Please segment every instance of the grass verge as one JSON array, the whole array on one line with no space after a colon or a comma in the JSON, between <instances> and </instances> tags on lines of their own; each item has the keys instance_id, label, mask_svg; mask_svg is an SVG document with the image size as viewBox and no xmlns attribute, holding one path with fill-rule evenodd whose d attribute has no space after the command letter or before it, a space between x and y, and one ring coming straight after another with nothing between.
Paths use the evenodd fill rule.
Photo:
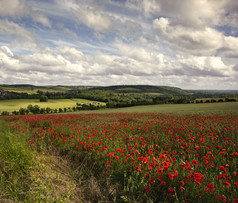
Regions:
<instances>
[{"instance_id":1,"label":"grass verge","mask_svg":"<svg viewBox=\"0 0 238 203\"><path fill-rule=\"evenodd\" d=\"M0 199L4 200L21 201L25 199L25 195L29 189L29 185L31 184L30 174L35 163L34 157L35 155L31 149L27 145L26 141L20 137L14 136L9 130L6 125L4 121L0 120L0 124L1 128L0 133L0 166L1 164L0 173Z\"/></svg>"},{"instance_id":2,"label":"grass verge","mask_svg":"<svg viewBox=\"0 0 238 203\"><path fill-rule=\"evenodd\" d=\"M59 155L56 150L50 152L46 151L38 152L36 148L32 147L26 142L26 138L19 135L16 135L10 132L6 122L0 119L0 193L1 202L79 202L83 199L72 174L73 174L72 170L70 169L68 161Z\"/></svg>"}]
</instances>

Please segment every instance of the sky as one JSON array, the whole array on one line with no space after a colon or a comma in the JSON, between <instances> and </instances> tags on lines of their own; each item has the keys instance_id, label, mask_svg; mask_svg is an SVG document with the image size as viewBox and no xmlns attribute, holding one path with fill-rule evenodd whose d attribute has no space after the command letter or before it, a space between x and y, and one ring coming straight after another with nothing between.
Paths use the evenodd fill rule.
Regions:
<instances>
[{"instance_id":1,"label":"sky","mask_svg":"<svg viewBox=\"0 0 238 203\"><path fill-rule=\"evenodd\" d=\"M185 89L205 89L238 90L238 0L232 0L0 0L0 84L64 85L102 86L117 85L142 85L173 86Z\"/></svg>"}]
</instances>

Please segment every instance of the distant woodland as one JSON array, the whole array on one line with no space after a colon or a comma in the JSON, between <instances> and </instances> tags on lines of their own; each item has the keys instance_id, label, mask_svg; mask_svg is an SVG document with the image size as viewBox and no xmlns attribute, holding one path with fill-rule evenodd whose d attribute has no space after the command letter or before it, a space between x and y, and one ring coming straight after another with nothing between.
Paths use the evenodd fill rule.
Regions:
<instances>
[{"instance_id":1,"label":"distant woodland","mask_svg":"<svg viewBox=\"0 0 238 203\"><path fill-rule=\"evenodd\" d=\"M126 85L118 86L98 87L76 86L44 86L22 85L0 85L0 100L23 99L38 99L43 102L47 102L50 99L70 99L75 98L86 99L94 101L105 102L107 108L113 108L126 107L140 105L167 104L201 103L206 102L228 102L237 101L238 95L238 91L221 91L203 90L199 91L189 90L184 90L175 87L142 85ZM92 105L84 106L77 104L74 110L100 109L100 105ZM41 111L39 109L34 112L27 108L23 113L45 113L47 110ZM58 112L63 112L63 110L58 110Z\"/></svg>"}]
</instances>

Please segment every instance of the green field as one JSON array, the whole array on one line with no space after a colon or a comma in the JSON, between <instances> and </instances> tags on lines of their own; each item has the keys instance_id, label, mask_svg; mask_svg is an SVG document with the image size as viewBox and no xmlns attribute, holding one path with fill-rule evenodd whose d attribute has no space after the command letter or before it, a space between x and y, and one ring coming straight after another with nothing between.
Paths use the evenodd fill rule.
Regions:
<instances>
[{"instance_id":1,"label":"green field","mask_svg":"<svg viewBox=\"0 0 238 203\"><path fill-rule=\"evenodd\" d=\"M44 108L48 107L54 109L69 107L75 107L77 102L80 103L87 103L92 102L92 101L84 99L59 99L55 100L51 99L50 98L48 102L41 102L37 99L17 99L13 100L0 100L0 113L4 111L12 112L13 111L17 111L21 108L26 108L29 104L41 106L39 107ZM103 103L99 102L103 105L105 104Z\"/></svg>"},{"instance_id":2,"label":"green field","mask_svg":"<svg viewBox=\"0 0 238 203\"><path fill-rule=\"evenodd\" d=\"M90 111L80 111L80 113L86 113L90 112L99 113L122 112L136 112L140 113L147 112L175 113L181 114L185 113L189 113L193 114L198 113L202 114L215 113L238 113L238 102L223 102L221 103L201 103L195 104L197 103L191 104L170 104L150 105L138 106L122 108L112 109L106 109ZM42 108L49 107L53 109L59 108L72 107L76 106L76 103L88 103L92 101L84 99L61 99L53 100L51 99L47 102L41 102L36 99L17 99L15 100L0 100L0 113L4 111L12 112L16 110L17 111L21 108L26 108L30 104L34 105L38 105ZM103 105L106 103L99 102Z\"/></svg>"},{"instance_id":3,"label":"green field","mask_svg":"<svg viewBox=\"0 0 238 203\"><path fill-rule=\"evenodd\" d=\"M152 105L138 106L122 108L114 109L106 109L95 111L94 110L93 112L98 113L111 113L116 112L114 113L127 112L136 112L140 113L151 112L170 113L187 114L189 113L194 114L198 113L201 114L212 114L210 113L218 114L222 114L226 113L227 114L234 113L238 113L238 102L224 102L222 103L201 103L195 104L197 103L191 104L168 104ZM82 111L86 113L93 111L91 111Z\"/></svg>"},{"instance_id":4,"label":"green field","mask_svg":"<svg viewBox=\"0 0 238 203\"><path fill-rule=\"evenodd\" d=\"M46 86L42 87L38 86L35 87L31 86L1 86L0 84L0 89L2 89L6 91L13 92L21 93L36 94L38 90L39 91L47 92L45 91L52 92L65 92L69 90L70 90L70 88L58 86Z\"/></svg>"}]
</instances>

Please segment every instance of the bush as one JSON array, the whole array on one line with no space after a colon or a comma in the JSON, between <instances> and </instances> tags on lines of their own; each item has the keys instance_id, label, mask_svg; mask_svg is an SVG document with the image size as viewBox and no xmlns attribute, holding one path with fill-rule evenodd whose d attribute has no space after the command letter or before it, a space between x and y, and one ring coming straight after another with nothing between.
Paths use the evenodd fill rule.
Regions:
<instances>
[{"instance_id":1,"label":"bush","mask_svg":"<svg viewBox=\"0 0 238 203\"><path fill-rule=\"evenodd\" d=\"M0 114L3 115L8 115L11 114L7 111L4 111Z\"/></svg>"},{"instance_id":2,"label":"bush","mask_svg":"<svg viewBox=\"0 0 238 203\"><path fill-rule=\"evenodd\" d=\"M44 95L41 95L40 98L40 102L48 102L48 97Z\"/></svg>"}]
</instances>

